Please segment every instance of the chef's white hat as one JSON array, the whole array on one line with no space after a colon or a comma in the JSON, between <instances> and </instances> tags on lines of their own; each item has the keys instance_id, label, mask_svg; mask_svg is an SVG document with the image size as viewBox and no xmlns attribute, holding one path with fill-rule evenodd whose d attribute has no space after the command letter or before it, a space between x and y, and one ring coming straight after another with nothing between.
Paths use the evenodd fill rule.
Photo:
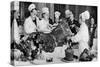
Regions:
<instances>
[{"instance_id":1,"label":"chef's white hat","mask_svg":"<svg viewBox=\"0 0 100 67\"><path fill-rule=\"evenodd\" d=\"M36 8L35 4L30 4L28 8L29 12L30 11L35 8Z\"/></svg>"},{"instance_id":2,"label":"chef's white hat","mask_svg":"<svg viewBox=\"0 0 100 67\"><path fill-rule=\"evenodd\" d=\"M49 13L49 9L47 7L43 7L42 9L42 13L47 13L48 14Z\"/></svg>"},{"instance_id":3,"label":"chef's white hat","mask_svg":"<svg viewBox=\"0 0 100 67\"><path fill-rule=\"evenodd\" d=\"M67 15L73 13L69 10L66 10L65 13Z\"/></svg>"},{"instance_id":4,"label":"chef's white hat","mask_svg":"<svg viewBox=\"0 0 100 67\"><path fill-rule=\"evenodd\" d=\"M90 14L88 10L84 12L81 14L83 20L86 20L90 18Z\"/></svg>"},{"instance_id":5,"label":"chef's white hat","mask_svg":"<svg viewBox=\"0 0 100 67\"><path fill-rule=\"evenodd\" d=\"M62 14L58 11L56 11L55 14L56 15L60 16Z\"/></svg>"},{"instance_id":6,"label":"chef's white hat","mask_svg":"<svg viewBox=\"0 0 100 67\"><path fill-rule=\"evenodd\" d=\"M84 14L85 12L85 19L89 19L90 18L90 14L89 11L85 11Z\"/></svg>"}]
</instances>

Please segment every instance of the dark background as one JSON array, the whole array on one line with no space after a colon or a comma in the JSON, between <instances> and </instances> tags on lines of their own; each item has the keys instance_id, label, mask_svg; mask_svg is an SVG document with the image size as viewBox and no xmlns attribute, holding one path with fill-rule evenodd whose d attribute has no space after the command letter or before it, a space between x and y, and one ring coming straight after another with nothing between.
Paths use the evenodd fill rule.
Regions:
<instances>
[{"instance_id":1,"label":"dark background","mask_svg":"<svg viewBox=\"0 0 100 67\"><path fill-rule=\"evenodd\" d=\"M90 13L92 18L93 17L95 19L95 23L97 23L97 7L96 6L84 6L84 5L66 5L66 4L34 3L36 5L36 8L41 11L42 7L48 7L50 12L50 17L54 21L54 12L57 11L61 12L61 16L60 16L62 18L62 17L65 17L65 11L67 9L71 10L73 12L75 19L77 19L78 20L79 19L79 14L80 14L86 10L89 10ZM22 25L24 23L24 21L30 14L28 10L28 6L34 2L19 2L20 14L21 14L21 17L20 18L21 18ZM41 17L40 15L39 16ZM41 13L40 13L41 14Z\"/></svg>"}]
</instances>

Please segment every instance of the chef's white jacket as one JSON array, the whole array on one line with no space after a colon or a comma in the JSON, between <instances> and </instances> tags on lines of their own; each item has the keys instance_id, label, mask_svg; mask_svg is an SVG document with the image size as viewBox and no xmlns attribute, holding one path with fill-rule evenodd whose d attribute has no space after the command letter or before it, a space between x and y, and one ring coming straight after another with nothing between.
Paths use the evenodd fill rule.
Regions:
<instances>
[{"instance_id":1,"label":"chef's white jacket","mask_svg":"<svg viewBox=\"0 0 100 67\"><path fill-rule=\"evenodd\" d=\"M72 37L72 40L75 42L79 42L79 56L84 50L85 49L89 49L88 40L89 42L89 33L87 25L86 26L85 22L82 22L81 26L80 27L79 31L76 35Z\"/></svg>"},{"instance_id":2,"label":"chef's white jacket","mask_svg":"<svg viewBox=\"0 0 100 67\"><path fill-rule=\"evenodd\" d=\"M51 31L50 27L48 26L50 26L49 21L47 21L43 19L39 21L38 26L38 31L40 31L46 33L50 33Z\"/></svg>"},{"instance_id":3,"label":"chef's white jacket","mask_svg":"<svg viewBox=\"0 0 100 67\"><path fill-rule=\"evenodd\" d=\"M26 19L24 23L24 29L27 34L29 34L33 32L36 32L37 27L33 21L32 20L31 16L30 16L27 18ZM39 20L37 17L36 20L37 25Z\"/></svg>"}]
</instances>

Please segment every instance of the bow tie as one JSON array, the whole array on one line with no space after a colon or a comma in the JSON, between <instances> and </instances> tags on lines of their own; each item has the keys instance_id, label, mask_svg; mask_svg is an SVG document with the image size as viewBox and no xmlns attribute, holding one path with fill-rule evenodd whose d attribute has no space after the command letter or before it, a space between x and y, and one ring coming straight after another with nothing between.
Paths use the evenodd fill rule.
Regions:
<instances>
[{"instance_id":1,"label":"bow tie","mask_svg":"<svg viewBox=\"0 0 100 67\"><path fill-rule=\"evenodd\" d=\"M35 24L36 25L37 25L36 20L37 19L33 20L32 20Z\"/></svg>"}]
</instances>

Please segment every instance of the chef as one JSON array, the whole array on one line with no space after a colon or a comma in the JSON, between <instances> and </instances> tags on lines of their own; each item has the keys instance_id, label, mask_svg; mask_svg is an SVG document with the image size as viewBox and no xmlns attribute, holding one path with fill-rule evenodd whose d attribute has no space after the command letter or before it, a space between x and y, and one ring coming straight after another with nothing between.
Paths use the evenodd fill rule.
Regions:
<instances>
[{"instance_id":1,"label":"chef","mask_svg":"<svg viewBox=\"0 0 100 67\"><path fill-rule=\"evenodd\" d=\"M57 28L56 27L61 20L60 17L61 13L59 11L55 11L54 16L54 20L55 18L54 23L52 26L53 28Z\"/></svg>"},{"instance_id":2,"label":"chef","mask_svg":"<svg viewBox=\"0 0 100 67\"><path fill-rule=\"evenodd\" d=\"M42 19L39 21L38 26L38 31L45 33L50 33L52 29L52 27L50 23L49 22L49 9L47 7L43 7L42 10Z\"/></svg>"},{"instance_id":3,"label":"chef","mask_svg":"<svg viewBox=\"0 0 100 67\"><path fill-rule=\"evenodd\" d=\"M27 18L26 19L24 23L24 29L26 33L26 34L30 34L37 31L37 25L39 21L38 17L37 16L37 12L35 4L30 4L28 8L29 13L30 11L30 16Z\"/></svg>"},{"instance_id":4,"label":"chef","mask_svg":"<svg viewBox=\"0 0 100 67\"><path fill-rule=\"evenodd\" d=\"M55 23L58 24L60 20L60 15L62 14L58 11L56 11L55 14Z\"/></svg>"},{"instance_id":5,"label":"chef","mask_svg":"<svg viewBox=\"0 0 100 67\"><path fill-rule=\"evenodd\" d=\"M37 16L37 12L35 4L30 4L28 8L29 13L30 11L30 16L29 17L25 19L24 25L24 29L26 34L24 38L22 39L26 40L30 35L31 33L32 35L32 40L30 41L32 50L29 54L31 55L28 57L28 58L33 60L35 55L37 54L33 52L36 52L37 51L38 45L39 44L35 43L37 41L34 40L36 35L37 34L32 34L35 32L37 32L37 25L39 21L39 18ZM30 58L30 56L31 56L31 57Z\"/></svg>"},{"instance_id":6,"label":"chef","mask_svg":"<svg viewBox=\"0 0 100 67\"><path fill-rule=\"evenodd\" d=\"M81 25L80 24L80 28L76 35L71 38L73 42L79 42L79 57L80 55L85 49L89 50L89 44L88 46L89 37L89 33L88 28L85 22L87 20L90 18L90 14L89 11L84 11L86 12L81 13L79 17L79 21Z\"/></svg>"}]
</instances>

